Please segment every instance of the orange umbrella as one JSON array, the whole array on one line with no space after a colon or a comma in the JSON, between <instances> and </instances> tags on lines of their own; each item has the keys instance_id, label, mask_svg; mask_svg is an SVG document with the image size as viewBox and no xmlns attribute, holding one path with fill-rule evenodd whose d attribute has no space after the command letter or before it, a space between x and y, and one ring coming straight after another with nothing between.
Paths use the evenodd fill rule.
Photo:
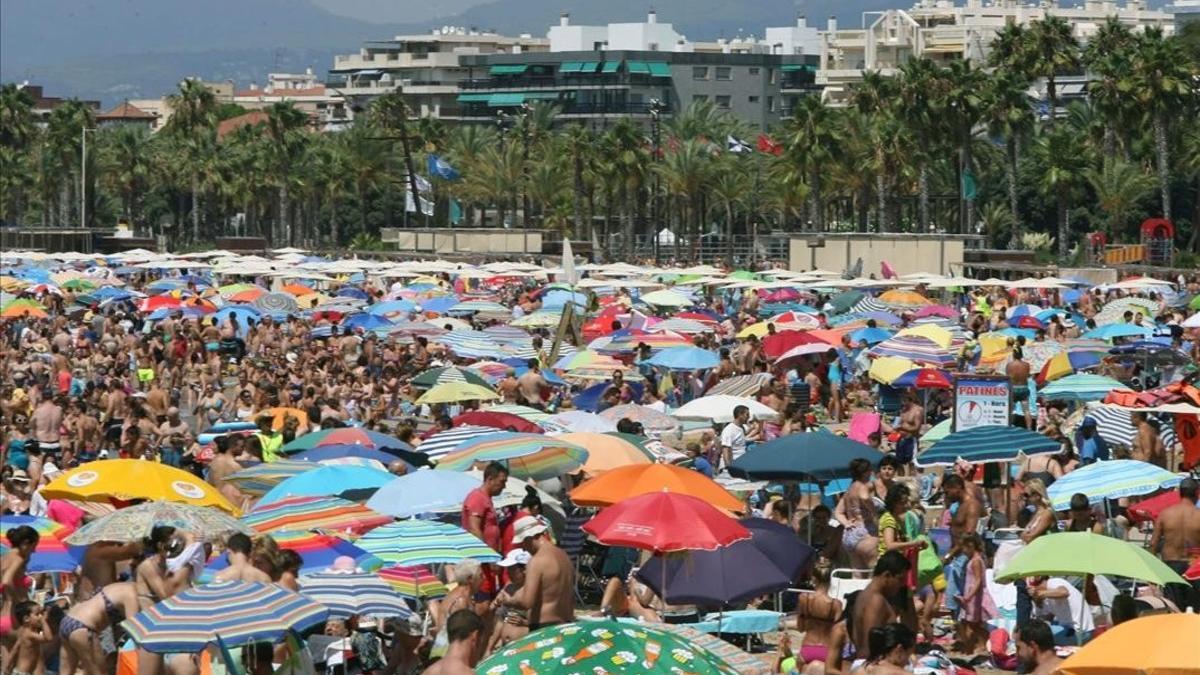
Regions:
<instances>
[{"instance_id":1,"label":"orange umbrella","mask_svg":"<svg viewBox=\"0 0 1200 675\"><path fill-rule=\"evenodd\" d=\"M298 433L302 433L308 430L309 426L309 418L308 413L298 408L284 407L275 407L260 412L257 416L264 416L269 415L273 418L272 427L275 430L281 430L288 416L295 417L299 424Z\"/></svg>"},{"instance_id":2,"label":"orange umbrella","mask_svg":"<svg viewBox=\"0 0 1200 675\"><path fill-rule=\"evenodd\" d=\"M836 346L841 344L841 340L843 335L847 334L851 330L841 327L836 328L818 329L808 330L808 334L832 345Z\"/></svg>"},{"instance_id":3,"label":"orange umbrella","mask_svg":"<svg viewBox=\"0 0 1200 675\"><path fill-rule=\"evenodd\" d=\"M746 507L743 503L713 480L694 470L671 465L657 463L632 465L613 469L584 483L571 492L571 499L576 505L591 506L608 506L637 495L663 491L690 495L699 498L716 507L731 511L744 511Z\"/></svg>"},{"instance_id":4,"label":"orange umbrella","mask_svg":"<svg viewBox=\"0 0 1200 675\"><path fill-rule=\"evenodd\" d=\"M588 458L580 469L587 474L593 476L622 467L651 464L655 457L621 437L602 433L576 432L558 435L559 439L585 447L588 451Z\"/></svg>"},{"instance_id":5,"label":"orange umbrella","mask_svg":"<svg viewBox=\"0 0 1200 675\"><path fill-rule=\"evenodd\" d=\"M1165 675L1200 674L1200 659L1197 652L1196 639L1200 634L1200 614L1176 613L1140 617L1115 626L1093 640L1063 662L1057 671L1066 675Z\"/></svg>"},{"instance_id":6,"label":"orange umbrella","mask_svg":"<svg viewBox=\"0 0 1200 675\"><path fill-rule=\"evenodd\" d=\"M301 296L316 293L313 289L307 286L300 284L288 284L279 289L282 291L298 297Z\"/></svg>"},{"instance_id":7,"label":"orange umbrella","mask_svg":"<svg viewBox=\"0 0 1200 675\"><path fill-rule=\"evenodd\" d=\"M267 292L263 289L259 288L253 288L251 289L243 290L227 298L228 302L243 303L252 303Z\"/></svg>"},{"instance_id":8,"label":"orange umbrella","mask_svg":"<svg viewBox=\"0 0 1200 675\"><path fill-rule=\"evenodd\" d=\"M903 309L908 308L917 308L935 303L914 291L898 290L894 289L885 292L880 295L878 299L882 303L891 307Z\"/></svg>"}]
</instances>

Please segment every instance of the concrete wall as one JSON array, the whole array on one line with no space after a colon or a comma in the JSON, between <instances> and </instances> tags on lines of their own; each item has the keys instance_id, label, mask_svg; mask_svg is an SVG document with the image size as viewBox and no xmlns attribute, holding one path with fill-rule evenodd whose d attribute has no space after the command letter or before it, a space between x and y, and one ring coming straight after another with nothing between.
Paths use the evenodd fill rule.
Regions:
<instances>
[{"instance_id":1,"label":"concrete wall","mask_svg":"<svg viewBox=\"0 0 1200 675\"><path fill-rule=\"evenodd\" d=\"M817 268L833 271L843 271L854 265L860 257L863 262L863 276L873 274L880 277L882 262L887 262L900 275L921 272L944 275L953 274L951 265L960 270L966 242L978 237L955 235L877 234L813 234L794 234L790 240L789 268L797 272ZM814 249L808 247L808 242L819 238L824 241L824 246Z\"/></svg>"},{"instance_id":2,"label":"concrete wall","mask_svg":"<svg viewBox=\"0 0 1200 675\"><path fill-rule=\"evenodd\" d=\"M441 254L468 253L483 254L540 254L542 250L543 233L539 230L467 229L427 229L405 230L397 228L381 228L381 240L391 249L402 251L427 252Z\"/></svg>"}]
</instances>

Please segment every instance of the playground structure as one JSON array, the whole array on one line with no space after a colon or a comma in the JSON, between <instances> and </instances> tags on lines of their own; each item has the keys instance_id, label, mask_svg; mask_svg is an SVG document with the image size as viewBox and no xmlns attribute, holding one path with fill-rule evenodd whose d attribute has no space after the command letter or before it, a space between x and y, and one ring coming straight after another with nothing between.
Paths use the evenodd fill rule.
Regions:
<instances>
[{"instance_id":1,"label":"playground structure","mask_svg":"<svg viewBox=\"0 0 1200 675\"><path fill-rule=\"evenodd\" d=\"M1109 245L1105 233L1099 232L1090 233L1087 238L1092 260L1102 265L1119 265L1138 264L1171 267L1174 261L1174 244L1175 229L1171 221L1161 218L1152 218L1144 221L1140 227L1140 243L1129 245Z\"/></svg>"}]
</instances>

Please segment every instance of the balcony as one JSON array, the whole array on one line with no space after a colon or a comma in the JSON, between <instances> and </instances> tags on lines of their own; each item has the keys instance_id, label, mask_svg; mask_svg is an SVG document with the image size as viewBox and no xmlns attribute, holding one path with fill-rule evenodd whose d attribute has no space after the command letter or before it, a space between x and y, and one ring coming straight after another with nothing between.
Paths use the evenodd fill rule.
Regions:
<instances>
[{"instance_id":1,"label":"balcony","mask_svg":"<svg viewBox=\"0 0 1200 675\"><path fill-rule=\"evenodd\" d=\"M550 88L567 87L575 89L584 88L643 86L664 86L670 83L670 78L640 73L594 73L581 75L563 74L540 75L532 74L464 80L459 83L460 88L467 90L487 90L492 89L515 90L531 88Z\"/></svg>"},{"instance_id":2,"label":"balcony","mask_svg":"<svg viewBox=\"0 0 1200 675\"><path fill-rule=\"evenodd\" d=\"M554 101L544 101L559 106L558 117L641 116L650 117L650 103L585 103ZM440 107L440 117L453 118L482 121L495 121L498 112L515 106L491 106L486 103L467 103L456 107L444 106ZM672 114L671 108L663 106L659 108L661 116L668 117Z\"/></svg>"}]
</instances>

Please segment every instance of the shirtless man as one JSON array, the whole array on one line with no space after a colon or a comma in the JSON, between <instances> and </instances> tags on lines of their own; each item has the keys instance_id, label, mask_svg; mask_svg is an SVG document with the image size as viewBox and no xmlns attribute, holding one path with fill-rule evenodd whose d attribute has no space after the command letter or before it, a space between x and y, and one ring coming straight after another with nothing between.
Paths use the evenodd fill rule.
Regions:
<instances>
[{"instance_id":1,"label":"shirtless man","mask_svg":"<svg viewBox=\"0 0 1200 675\"><path fill-rule=\"evenodd\" d=\"M951 549L943 558L948 587L945 596L947 605L956 608L958 602L954 599L964 589L967 559L960 551L960 543L964 534L978 532L979 523L984 514L984 506L977 496L966 488L966 482L960 475L952 474L944 478L942 486L950 516Z\"/></svg>"},{"instance_id":2,"label":"shirtless man","mask_svg":"<svg viewBox=\"0 0 1200 675\"><path fill-rule=\"evenodd\" d=\"M1033 429L1031 408L1033 403L1030 399L1029 379L1031 370L1029 363L1023 360L1023 354L1020 347L1014 347L1010 361L1006 367L1006 374L1010 382L1013 394L1013 403L1023 409L1025 429Z\"/></svg>"},{"instance_id":3,"label":"shirtless man","mask_svg":"<svg viewBox=\"0 0 1200 675\"><path fill-rule=\"evenodd\" d=\"M1149 547L1151 552L1158 551L1161 545L1160 559L1181 575L1190 565L1190 561L1200 555L1200 509L1196 504L1200 491L1200 485L1194 478L1186 478L1177 486L1181 501L1166 508L1161 512L1155 524ZM1200 610L1200 583L1193 582L1190 588L1181 584L1169 584L1164 587L1164 593L1183 611L1188 605Z\"/></svg>"},{"instance_id":4,"label":"shirtless man","mask_svg":"<svg viewBox=\"0 0 1200 675\"><path fill-rule=\"evenodd\" d=\"M239 471L243 468L234 458L231 452L231 445L230 438L226 436L218 436L214 442L214 455L208 466L207 481L212 485L234 504L241 503L246 497L233 485L225 481L229 476Z\"/></svg>"},{"instance_id":5,"label":"shirtless man","mask_svg":"<svg viewBox=\"0 0 1200 675\"><path fill-rule=\"evenodd\" d=\"M902 408L899 423L897 430L902 437L895 444L895 455L900 464L901 473L907 474L916 452L922 426L924 422L925 414L924 408L919 404L915 393L911 391L905 393L902 399Z\"/></svg>"},{"instance_id":6,"label":"shirtless man","mask_svg":"<svg viewBox=\"0 0 1200 675\"><path fill-rule=\"evenodd\" d=\"M535 516L523 516L514 524L513 544L521 546L533 556L527 568L525 585L514 595L503 593L496 599L496 604L529 610L529 627L530 633L546 626L573 622L575 618L575 577L573 565L566 553L552 542L547 525Z\"/></svg>"},{"instance_id":7,"label":"shirtless man","mask_svg":"<svg viewBox=\"0 0 1200 675\"><path fill-rule=\"evenodd\" d=\"M1053 633L1049 625L1045 621L1034 619L1018 625L1013 635L1016 648L1020 671L1032 675L1051 675L1057 671L1063 660L1056 655Z\"/></svg>"},{"instance_id":8,"label":"shirtless man","mask_svg":"<svg viewBox=\"0 0 1200 675\"><path fill-rule=\"evenodd\" d=\"M32 414L31 418L33 430L33 438L37 441L40 448L48 458L56 459L61 450L61 433L64 416L62 408L54 401L52 389L48 388L42 392L41 401ZM31 479L35 485L40 478L40 470L35 477L31 471Z\"/></svg>"},{"instance_id":9,"label":"shirtless man","mask_svg":"<svg viewBox=\"0 0 1200 675\"><path fill-rule=\"evenodd\" d=\"M475 665L478 660L476 655L480 652L479 643L483 636L483 621L471 609L459 609L448 617L446 630L449 644L445 655L430 667L423 671L424 675L475 675Z\"/></svg>"},{"instance_id":10,"label":"shirtless man","mask_svg":"<svg viewBox=\"0 0 1200 675\"><path fill-rule=\"evenodd\" d=\"M1166 452L1159 433L1157 423L1150 420L1144 412L1136 412L1132 414L1132 419L1136 428L1136 433L1132 443L1131 454L1132 459L1150 463L1166 469Z\"/></svg>"},{"instance_id":11,"label":"shirtless man","mask_svg":"<svg viewBox=\"0 0 1200 675\"><path fill-rule=\"evenodd\" d=\"M851 611L851 641L855 647L856 664L871 659L868 636L873 628L898 621L915 630L916 618L912 609L911 600L904 596L905 580L912 564L898 551L889 551L881 556L875 565L870 582L854 599ZM897 609L898 605L904 609Z\"/></svg>"},{"instance_id":12,"label":"shirtless man","mask_svg":"<svg viewBox=\"0 0 1200 675\"><path fill-rule=\"evenodd\" d=\"M541 372L539 362L535 359L529 359L527 363L528 369L518 380L519 395L525 401L525 405L540 409L542 405L542 389L549 386Z\"/></svg>"},{"instance_id":13,"label":"shirtless man","mask_svg":"<svg viewBox=\"0 0 1200 675\"><path fill-rule=\"evenodd\" d=\"M272 583L271 577L253 565L250 558L252 547L252 542L249 536L241 533L235 533L228 538L225 547L229 564L227 568L218 572L214 579L215 582L238 581Z\"/></svg>"}]
</instances>

